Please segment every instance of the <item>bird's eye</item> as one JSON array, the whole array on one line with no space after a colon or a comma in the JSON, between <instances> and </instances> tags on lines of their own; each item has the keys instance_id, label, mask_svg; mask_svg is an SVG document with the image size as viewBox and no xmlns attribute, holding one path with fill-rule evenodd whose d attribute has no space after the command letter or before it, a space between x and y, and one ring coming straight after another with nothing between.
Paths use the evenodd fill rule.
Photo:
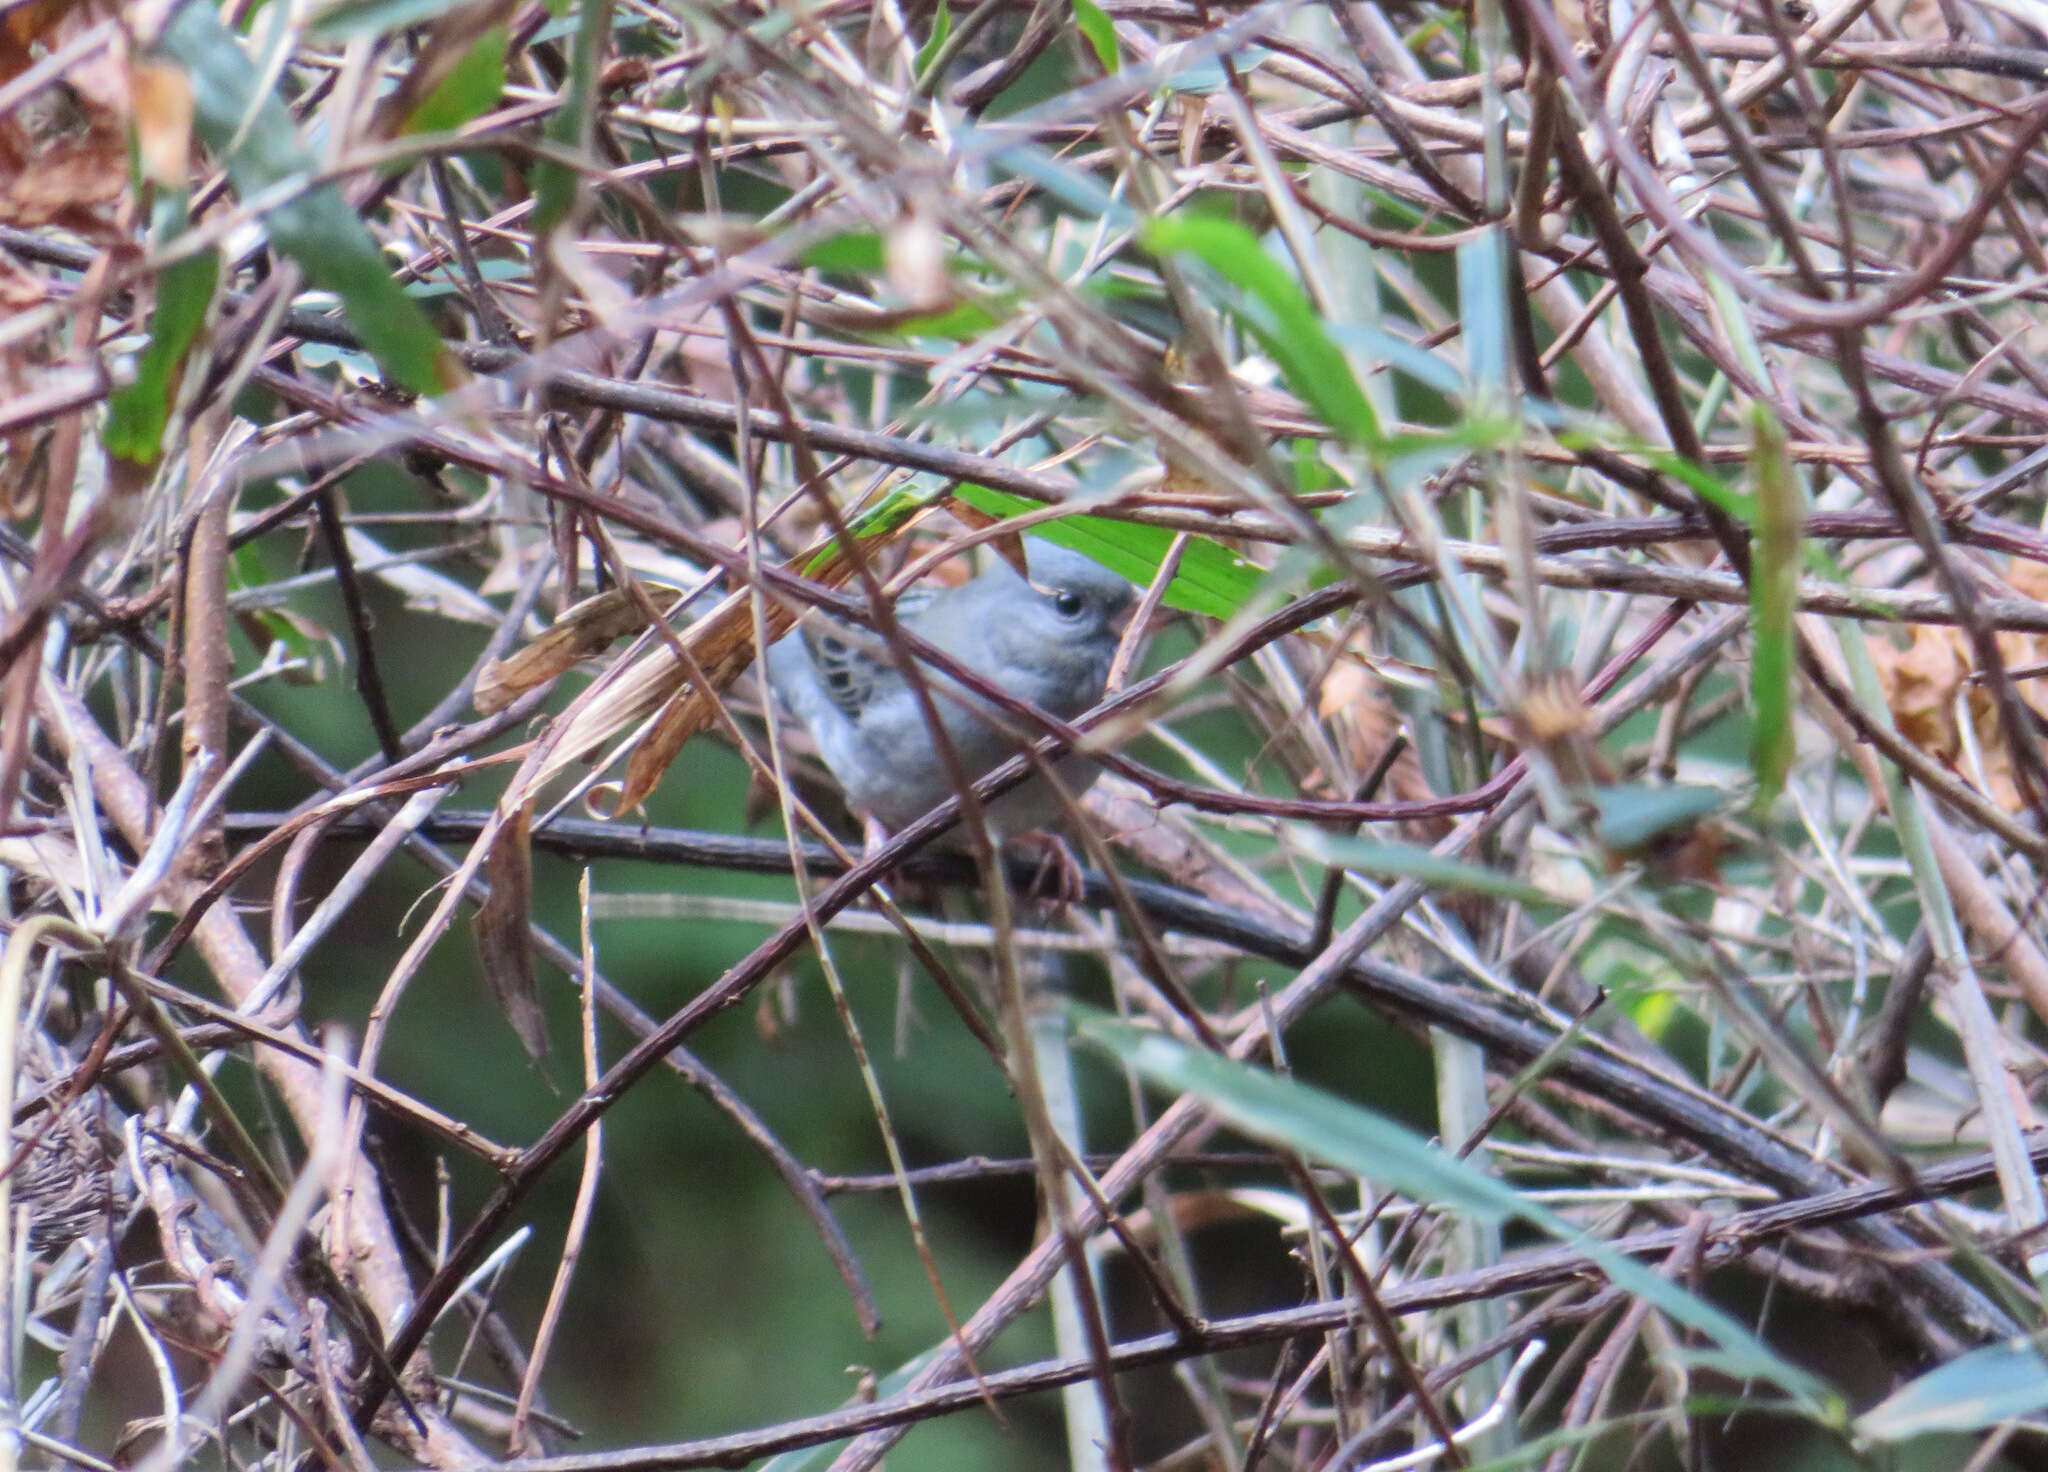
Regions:
<instances>
[{"instance_id":1,"label":"bird's eye","mask_svg":"<svg viewBox=\"0 0 2048 1472\"><path fill-rule=\"evenodd\" d=\"M1052 601L1055 611L1062 619L1071 620L1079 619L1086 611L1086 601L1081 595L1069 590L1064 590L1055 594Z\"/></svg>"}]
</instances>

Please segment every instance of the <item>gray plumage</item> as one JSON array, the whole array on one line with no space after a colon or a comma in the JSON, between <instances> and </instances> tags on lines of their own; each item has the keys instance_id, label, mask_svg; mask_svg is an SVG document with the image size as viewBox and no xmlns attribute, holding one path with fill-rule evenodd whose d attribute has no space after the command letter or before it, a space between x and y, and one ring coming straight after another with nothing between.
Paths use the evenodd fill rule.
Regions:
<instances>
[{"instance_id":1,"label":"gray plumage","mask_svg":"<svg viewBox=\"0 0 2048 1472\"><path fill-rule=\"evenodd\" d=\"M900 623L1008 693L1057 717L1072 718L1100 701L1116 647L1138 591L1088 558L1037 539L1027 539L1026 553L1033 580L1029 584L1000 560L966 585L924 596L907 595L896 605ZM822 758L844 790L849 804L894 830L911 822L952 793L917 698L872 635L829 626L786 636L771 649L766 663L773 692L810 731ZM939 715L969 777L978 777L1020 750L1020 744L960 701L975 698L933 671L926 680ZM1060 815L1058 800L1034 783L1007 795L991 809L991 821L1002 836L1029 831ZM1094 763L1068 757L1057 767L1062 782L1078 795L1098 775Z\"/></svg>"}]
</instances>

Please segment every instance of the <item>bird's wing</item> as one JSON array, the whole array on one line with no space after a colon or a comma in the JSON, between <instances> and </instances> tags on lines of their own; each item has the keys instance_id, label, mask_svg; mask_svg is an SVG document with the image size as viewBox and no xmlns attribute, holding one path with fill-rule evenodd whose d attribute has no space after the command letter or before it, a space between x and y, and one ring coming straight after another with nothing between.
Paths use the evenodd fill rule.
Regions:
<instances>
[{"instance_id":1,"label":"bird's wing","mask_svg":"<svg viewBox=\"0 0 2048 1472\"><path fill-rule=\"evenodd\" d=\"M902 681L897 671L873 652L876 636L863 632L854 636L841 626L827 623L807 629L803 638L820 686L847 719L858 724L871 702ZM902 626L950 649L944 634L954 620L944 616L950 601L957 601L962 590L939 592L923 588L907 591L895 600L895 613ZM941 616L935 621L931 618L935 609Z\"/></svg>"},{"instance_id":2,"label":"bird's wing","mask_svg":"<svg viewBox=\"0 0 2048 1472\"><path fill-rule=\"evenodd\" d=\"M803 723L814 730L822 726L847 727L850 723L849 715L832 697L820 679L803 634L790 634L771 646L765 661L770 685L778 698Z\"/></svg>"},{"instance_id":3,"label":"bird's wing","mask_svg":"<svg viewBox=\"0 0 2048 1472\"><path fill-rule=\"evenodd\" d=\"M802 643L820 691L848 721L857 722L873 696L879 671L871 658L848 641L840 631L830 626L803 630Z\"/></svg>"}]
</instances>

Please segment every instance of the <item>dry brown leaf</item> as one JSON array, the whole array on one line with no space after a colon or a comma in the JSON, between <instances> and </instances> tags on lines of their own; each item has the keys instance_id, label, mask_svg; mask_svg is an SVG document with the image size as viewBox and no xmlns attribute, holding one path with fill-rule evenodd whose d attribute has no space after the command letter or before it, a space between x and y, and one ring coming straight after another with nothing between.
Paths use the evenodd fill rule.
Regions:
<instances>
[{"instance_id":1,"label":"dry brown leaf","mask_svg":"<svg viewBox=\"0 0 2048 1472\"><path fill-rule=\"evenodd\" d=\"M690 737L709 726L715 718L717 697L756 662L750 599L742 594L731 597L708 619L693 626L684 644L705 675L707 687L687 685L674 695L650 731L642 739L630 757L617 805L618 812L632 811L648 796ZM771 642L787 630L794 620L771 604L765 611L768 638ZM682 671L669 651L662 651L679 675Z\"/></svg>"},{"instance_id":2,"label":"dry brown leaf","mask_svg":"<svg viewBox=\"0 0 2048 1472\"><path fill-rule=\"evenodd\" d=\"M124 38L117 32L0 117L0 222L26 228L57 224L96 241L113 239L117 203L126 196L129 180L128 144L133 86ZM0 81L19 72L42 52L55 51L99 20L97 5L47 5L7 14L7 44L0 48Z\"/></svg>"},{"instance_id":3,"label":"dry brown leaf","mask_svg":"<svg viewBox=\"0 0 2048 1472\"><path fill-rule=\"evenodd\" d=\"M648 796L690 737L713 720L712 700L692 686L673 698L629 757L617 804L617 812L629 812Z\"/></svg>"},{"instance_id":4,"label":"dry brown leaf","mask_svg":"<svg viewBox=\"0 0 2048 1472\"><path fill-rule=\"evenodd\" d=\"M1345 659L1334 664L1324 678L1317 712L1331 727L1354 771L1367 772L1401 731L1403 719L1388 692L1384 681L1366 669ZM1418 759L1411 746L1394 761L1378 799L1425 803L1437 798L1424 776ZM1349 799L1350 792L1332 795Z\"/></svg>"},{"instance_id":5,"label":"dry brown leaf","mask_svg":"<svg viewBox=\"0 0 2048 1472\"><path fill-rule=\"evenodd\" d=\"M47 50L53 43L52 39L68 13L83 8L74 0L25 0L21 4L9 6L0 21L0 81L8 80L25 70L36 61L38 46Z\"/></svg>"},{"instance_id":6,"label":"dry brown leaf","mask_svg":"<svg viewBox=\"0 0 2048 1472\"><path fill-rule=\"evenodd\" d=\"M1917 625L1903 648L1883 640L1872 640L1871 653L1888 706L1903 737L1971 782L1979 780L1967 750L1974 744L1982 768L1981 783L1986 795L2008 812L2019 812L2024 805L2015 778L2012 748L1999 720L1994 693L1979 679L1968 635L1953 626ZM2001 632L1993 637L2008 670L2048 664L2048 636ZM2029 562L2014 562L2005 579L2020 594L2048 602L2048 570ZM2016 683L2022 698L2037 711L2048 712L2036 680L2021 680ZM1962 715L1968 719L1969 741L1965 740Z\"/></svg>"},{"instance_id":7,"label":"dry brown leaf","mask_svg":"<svg viewBox=\"0 0 2048 1472\"><path fill-rule=\"evenodd\" d=\"M190 77L182 68L154 62L144 62L133 67L131 79L138 155L143 176L163 189L184 188L190 164L195 103Z\"/></svg>"},{"instance_id":8,"label":"dry brown leaf","mask_svg":"<svg viewBox=\"0 0 2048 1472\"><path fill-rule=\"evenodd\" d=\"M18 403L31 397L49 379L51 367L63 357L64 347L61 331L56 328L21 337L0 350L0 403ZM37 479L39 435L47 430L21 430L0 441L0 514L29 515L40 499ZM14 316L42 305L49 299L45 282L11 256L0 251L0 317Z\"/></svg>"},{"instance_id":9,"label":"dry brown leaf","mask_svg":"<svg viewBox=\"0 0 2048 1472\"><path fill-rule=\"evenodd\" d=\"M1187 1235L1210 1227L1231 1225L1250 1220L1269 1219L1288 1231L1308 1229L1313 1218L1302 1198L1294 1193L1258 1187L1176 1191L1165 1198L1174 1230ZM1130 1245L1153 1246L1162 1236L1150 1207L1131 1212L1122 1223L1124 1232L1103 1231L1095 1241L1100 1251L1111 1252L1125 1251Z\"/></svg>"},{"instance_id":10,"label":"dry brown leaf","mask_svg":"<svg viewBox=\"0 0 2048 1472\"><path fill-rule=\"evenodd\" d=\"M531 1057L538 1059L546 1056L549 1046L544 1012L539 1002L530 927L532 888L530 833L533 810L530 804L513 811L500 829L485 860L484 871L491 893L474 917L473 928L486 983Z\"/></svg>"},{"instance_id":11,"label":"dry brown leaf","mask_svg":"<svg viewBox=\"0 0 2048 1472\"><path fill-rule=\"evenodd\" d=\"M591 690L566 713L547 754L520 790L508 795L507 803L528 802L540 787L657 712L664 712L654 729L636 746L616 810L629 811L647 795L688 739L713 720L717 696L753 665L757 655L750 590L732 592L676 635L707 677L708 689L692 689L687 671L664 641L644 651L614 679ZM804 551L783 566L826 588L842 586L852 575L852 562L833 545ZM775 599L765 606L766 637L771 644L794 626L795 613ZM863 549L869 557L916 524L916 518L866 540Z\"/></svg>"},{"instance_id":12,"label":"dry brown leaf","mask_svg":"<svg viewBox=\"0 0 2048 1472\"><path fill-rule=\"evenodd\" d=\"M646 627L642 603L627 589L616 589L585 600L567 610L537 638L507 658L490 662L477 679L472 703L481 714L490 715L504 709L529 690L551 682L583 660L595 656L619 638ZM647 599L665 614L681 595L677 588L647 587Z\"/></svg>"},{"instance_id":13,"label":"dry brown leaf","mask_svg":"<svg viewBox=\"0 0 2048 1472\"><path fill-rule=\"evenodd\" d=\"M1005 533L991 539L989 544L1008 566L1020 577L1029 580L1028 562L1021 533ZM976 532L997 525L1003 519L983 511L967 502L949 496L943 503L946 510L965 526Z\"/></svg>"}]
</instances>

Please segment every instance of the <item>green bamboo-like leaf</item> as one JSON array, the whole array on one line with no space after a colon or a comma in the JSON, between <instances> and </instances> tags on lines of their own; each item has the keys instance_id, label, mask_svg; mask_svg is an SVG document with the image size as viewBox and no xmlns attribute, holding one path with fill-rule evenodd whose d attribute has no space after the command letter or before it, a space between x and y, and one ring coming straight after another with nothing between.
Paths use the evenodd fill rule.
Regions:
<instances>
[{"instance_id":1,"label":"green bamboo-like leaf","mask_svg":"<svg viewBox=\"0 0 2048 1472\"><path fill-rule=\"evenodd\" d=\"M1164 528L1077 514L1039 525L1031 534L1084 555L1142 587L1151 583L1168 554L1176 533ZM1263 580L1263 571L1208 538L1190 537L1174 576L1162 596L1166 606L1221 620L1232 616L1248 604ZM1006 518L1042 508L1040 502L971 484L961 484L952 494L986 514Z\"/></svg>"},{"instance_id":2,"label":"green bamboo-like leaf","mask_svg":"<svg viewBox=\"0 0 2048 1472\"><path fill-rule=\"evenodd\" d=\"M958 130L956 147L963 152L985 147L992 166L1033 182L1053 202L1088 220L1103 220L1112 229L1129 229L1136 221L1135 211L1110 191L1094 173L1075 167L1034 143L1002 143L988 133L964 127Z\"/></svg>"},{"instance_id":3,"label":"green bamboo-like leaf","mask_svg":"<svg viewBox=\"0 0 2048 1472\"><path fill-rule=\"evenodd\" d=\"M1094 0L1072 0L1077 26L1106 73L1113 75L1118 72L1120 63L1113 22Z\"/></svg>"},{"instance_id":4,"label":"green bamboo-like leaf","mask_svg":"<svg viewBox=\"0 0 2048 1472\"><path fill-rule=\"evenodd\" d=\"M2048 1364L2032 1339L2018 1338L1971 1351L1913 1380L1853 1421L1852 1430L1867 1441L1897 1442L1929 1433L1975 1431L2048 1409Z\"/></svg>"},{"instance_id":5,"label":"green bamboo-like leaf","mask_svg":"<svg viewBox=\"0 0 2048 1472\"><path fill-rule=\"evenodd\" d=\"M1297 437L1291 444L1294 492L1302 497L1342 487L1343 481L1323 453L1321 442L1307 437Z\"/></svg>"},{"instance_id":6,"label":"green bamboo-like leaf","mask_svg":"<svg viewBox=\"0 0 2048 1472\"><path fill-rule=\"evenodd\" d=\"M468 0L341 0L319 14L306 29L306 38L321 43L338 43L378 36L434 20Z\"/></svg>"},{"instance_id":7,"label":"green bamboo-like leaf","mask_svg":"<svg viewBox=\"0 0 2048 1472\"><path fill-rule=\"evenodd\" d=\"M545 126L544 137L578 159L586 155L600 61L610 33L611 0L582 0L567 79L558 105ZM574 168L557 160L543 158L533 166L534 234L541 239L568 217L575 202L580 176Z\"/></svg>"},{"instance_id":8,"label":"green bamboo-like leaf","mask_svg":"<svg viewBox=\"0 0 2048 1472\"><path fill-rule=\"evenodd\" d=\"M1596 813L1595 836L1608 848L1624 854L1641 848L1657 837L1687 827L1723 810L1731 796L1719 787L1679 784L1659 787L1628 785L1597 788L1589 795Z\"/></svg>"},{"instance_id":9,"label":"green bamboo-like leaf","mask_svg":"<svg viewBox=\"0 0 2048 1472\"><path fill-rule=\"evenodd\" d=\"M1200 96L1210 95L1222 89L1229 82L1223 57L1195 54L1187 59L1186 63L1175 67L1160 85L1161 92ZM1244 46L1229 54L1229 61L1239 76L1245 76L1263 64L1274 53L1263 47Z\"/></svg>"},{"instance_id":10,"label":"green bamboo-like leaf","mask_svg":"<svg viewBox=\"0 0 2048 1472\"><path fill-rule=\"evenodd\" d=\"M924 46L915 54L912 74L920 78L924 77L934 60L944 47L952 31L952 21L947 0L939 0L934 17L932 31Z\"/></svg>"},{"instance_id":11,"label":"green bamboo-like leaf","mask_svg":"<svg viewBox=\"0 0 2048 1472\"><path fill-rule=\"evenodd\" d=\"M1336 433L1360 448L1377 452L1383 441L1381 425L1342 352L1299 284L1248 230L1232 221L1198 215L1177 215L1149 222L1141 232L1145 245L1157 254L1199 260L1219 277L1218 298L1276 363L1288 388Z\"/></svg>"},{"instance_id":12,"label":"green bamboo-like leaf","mask_svg":"<svg viewBox=\"0 0 2048 1472\"><path fill-rule=\"evenodd\" d=\"M1448 398L1463 398L1467 385L1454 364L1383 329L1363 324L1329 324L1327 328L1333 340L1363 359L1381 358L1394 370L1405 374Z\"/></svg>"},{"instance_id":13,"label":"green bamboo-like leaf","mask_svg":"<svg viewBox=\"0 0 2048 1472\"><path fill-rule=\"evenodd\" d=\"M504 89L508 39L505 25L491 26L474 43L435 89L419 103L400 129L406 135L455 131L495 105Z\"/></svg>"},{"instance_id":14,"label":"green bamboo-like leaf","mask_svg":"<svg viewBox=\"0 0 2048 1472\"><path fill-rule=\"evenodd\" d=\"M134 381L111 396L104 442L110 454L148 467L157 461L184 363L204 320L218 282L219 262L217 252L205 251L175 261L160 274L149 342L136 361ZM182 193L160 195L154 204L151 237L160 243L185 229L188 198Z\"/></svg>"},{"instance_id":15,"label":"green bamboo-like leaf","mask_svg":"<svg viewBox=\"0 0 2048 1472\"><path fill-rule=\"evenodd\" d=\"M1509 335L1506 302L1506 275L1498 226L1478 232L1456 248L1460 316L1459 327L1465 347L1468 394L1503 393L1507 384Z\"/></svg>"},{"instance_id":16,"label":"green bamboo-like leaf","mask_svg":"<svg viewBox=\"0 0 2048 1472\"><path fill-rule=\"evenodd\" d=\"M1751 758L1758 786L1754 802L1759 811L1767 808L1782 788L1796 751L1792 717L1795 631L1803 534L1803 505L1790 457L1786 431L1768 406L1757 402L1751 405L1751 460L1756 510L1752 548L1751 590L1753 647L1751 691L1753 711Z\"/></svg>"},{"instance_id":17,"label":"green bamboo-like leaf","mask_svg":"<svg viewBox=\"0 0 2048 1472\"><path fill-rule=\"evenodd\" d=\"M299 264L310 283L338 294L358 335L387 378L419 394L435 394L452 381L452 367L422 309L399 289L374 241L338 189L322 184L291 197L267 212L263 219L276 250ZM224 160L230 181L242 198L318 171L318 162L301 144L290 113L274 95L258 95L259 77L236 37L221 24L210 6L190 4L180 7L161 39L162 52L189 74L194 94L195 132ZM243 130L244 116L254 117L254 125Z\"/></svg>"},{"instance_id":18,"label":"green bamboo-like leaf","mask_svg":"<svg viewBox=\"0 0 2048 1472\"><path fill-rule=\"evenodd\" d=\"M1079 1038L1106 1051L1151 1083L1199 1099L1235 1130L1356 1175L1395 1192L1491 1223L1518 1220L1587 1255L1612 1282L1709 1340L1736 1376L1772 1384L1788 1395L1793 1409L1832 1425L1841 1419L1840 1397L1826 1383L1785 1361L1728 1314L1576 1227L1546 1207L1380 1115L1310 1087L1186 1045L1151 1030L1082 1008L1069 1010Z\"/></svg>"},{"instance_id":19,"label":"green bamboo-like leaf","mask_svg":"<svg viewBox=\"0 0 2048 1472\"><path fill-rule=\"evenodd\" d=\"M1638 444L1617 444L1581 428L1559 433L1559 442L1569 448L1600 448L1640 455L1651 468L1680 482L1710 504L1746 525L1752 524L1755 518L1754 497L1730 486L1709 470L1669 450Z\"/></svg>"},{"instance_id":20,"label":"green bamboo-like leaf","mask_svg":"<svg viewBox=\"0 0 2048 1472\"><path fill-rule=\"evenodd\" d=\"M846 530L855 542L887 538L930 509L933 499L927 494L905 489L897 489L889 492L873 505L866 508L849 520ZM817 553L801 570L805 576L812 576L828 565L836 554L828 548Z\"/></svg>"},{"instance_id":21,"label":"green bamboo-like leaf","mask_svg":"<svg viewBox=\"0 0 2048 1472\"><path fill-rule=\"evenodd\" d=\"M1477 894L1534 905L1562 906L1567 903L1517 876L1438 855L1419 845L1352 838L1302 826L1293 830L1297 845L1311 858L1374 878L1417 879L1437 888Z\"/></svg>"},{"instance_id":22,"label":"green bamboo-like leaf","mask_svg":"<svg viewBox=\"0 0 2048 1472\"><path fill-rule=\"evenodd\" d=\"M1011 317L1021 299L1017 294L1006 293L960 301L945 311L914 318L902 324L895 334L906 339L932 338L960 342L970 341L987 333Z\"/></svg>"},{"instance_id":23,"label":"green bamboo-like leaf","mask_svg":"<svg viewBox=\"0 0 2048 1472\"><path fill-rule=\"evenodd\" d=\"M1755 512L1753 496L1732 488L1710 471L1672 452L1654 452L1647 456L1652 467L1682 482L1709 503L1745 524L1753 523Z\"/></svg>"},{"instance_id":24,"label":"green bamboo-like leaf","mask_svg":"<svg viewBox=\"0 0 2048 1472\"><path fill-rule=\"evenodd\" d=\"M814 269L860 275L879 275L886 270L886 245L880 233L875 231L858 231L831 235L806 246L797 256L801 264Z\"/></svg>"}]
</instances>

